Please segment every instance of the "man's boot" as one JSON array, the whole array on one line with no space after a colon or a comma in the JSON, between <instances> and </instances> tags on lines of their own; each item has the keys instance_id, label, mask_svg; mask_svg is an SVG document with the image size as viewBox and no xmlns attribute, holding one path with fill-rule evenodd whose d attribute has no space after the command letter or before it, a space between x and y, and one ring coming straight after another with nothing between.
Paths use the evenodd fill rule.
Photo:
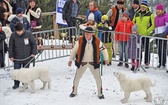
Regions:
<instances>
[{"instance_id":1,"label":"man's boot","mask_svg":"<svg viewBox=\"0 0 168 105\"><path fill-rule=\"evenodd\" d=\"M19 87L20 81L14 80L14 86L11 88L16 89Z\"/></svg>"}]
</instances>

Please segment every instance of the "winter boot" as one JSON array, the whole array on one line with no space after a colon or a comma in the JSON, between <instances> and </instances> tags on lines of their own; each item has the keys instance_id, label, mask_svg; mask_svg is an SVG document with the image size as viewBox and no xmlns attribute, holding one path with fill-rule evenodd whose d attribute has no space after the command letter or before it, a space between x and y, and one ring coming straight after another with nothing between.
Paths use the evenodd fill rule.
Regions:
<instances>
[{"instance_id":1,"label":"winter boot","mask_svg":"<svg viewBox=\"0 0 168 105\"><path fill-rule=\"evenodd\" d=\"M14 80L14 86L11 88L16 89L19 87L20 81Z\"/></svg>"},{"instance_id":2,"label":"winter boot","mask_svg":"<svg viewBox=\"0 0 168 105\"><path fill-rule=\"evenodd\" d=\"M119 62L120 63L116 66L123 66L123 63Z\"/></svg>"},{"instance_id":3,"label":"winter boot","mask_svg":"<svg viewBox=\"0 0 168 105\"><path fill-rule=\"evenodd\" d=\"M125 63L125 67L128 68L129 68L129 67L128 63Z\"/></svg>"}]
</instances>

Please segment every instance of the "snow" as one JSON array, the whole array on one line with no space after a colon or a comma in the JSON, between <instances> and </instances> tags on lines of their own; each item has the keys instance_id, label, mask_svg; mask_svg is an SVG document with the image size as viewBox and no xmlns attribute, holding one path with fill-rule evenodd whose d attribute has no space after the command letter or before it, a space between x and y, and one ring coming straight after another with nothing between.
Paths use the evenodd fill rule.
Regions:
<instances>
[{"instance_id":1,"label":"snow","mask_svg":"<svg viewBox=\"0 0 168 105\"><path fill-rule=\"evenodd\" d=\"M167 85L168 77L168 73L165 73L165 70L161 70L147 69L147 72L145 72L141 69L138 73L133 73L128 69L124 67L117 67L117 62L113 61L111 66L104 66L103 71L102 81L103 83L103 93L105 97L105 99L100 100L97 96L97 90L95 81L91 73L88 68L80 81L78 89L78 94L75 98L70 98L69 95L71 93L72 89L72 85L75 74L76 66L75 68L74 61L72 67L68 67L68 65L67 65L69 57L65 57L63 58L62 58L40 62L36 63L36 66L41 66L48 67L50 71L52 81L50 91L47 87L44 91L39 89L43 86L40 80L36 80L35 83L35 93L33 94L30 93L30 87L24 92L19 92L19 91L23 86L22 87L21 83L19 88L15 90L12 89L13 84L13 80L4 78L0 78L0 104L3 105L68 105L121 105L152 105L152 103L146 102L143 98L145 97L145 93L142 91L135 92L131 93L130 99L129 99L128 103L124 104L123 104L119 101L123 98L123 92L120 87L119 83L116 77L114 77L113 72L118 72L118 71L126 73L126 75L130 76L130 78L134 78L142 76L148 76L152 81L156 80L157 82L156 86L151 88L151 91L153 95L153 99L155 97L164 97L168 102L168 83ZM6 71L0 69L0 74L6 74Z\"/></svg>"}]
</instances>

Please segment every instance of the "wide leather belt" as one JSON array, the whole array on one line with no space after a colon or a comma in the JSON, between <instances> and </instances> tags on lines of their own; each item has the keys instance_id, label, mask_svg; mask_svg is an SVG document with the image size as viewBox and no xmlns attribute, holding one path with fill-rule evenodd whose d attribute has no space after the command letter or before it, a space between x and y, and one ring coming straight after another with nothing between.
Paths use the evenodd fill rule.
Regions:
<instances>
[{"instance_id":1,"label":"wide leather belt","mask_svg":"<svg viewBox=\"0 0 168 105\"><path fill-rule=\"evenodd\" d=\"M84 66L88 63L91 65L94 65L94 62L82 62L81 65Z\"/></svg>"}]
</instances>

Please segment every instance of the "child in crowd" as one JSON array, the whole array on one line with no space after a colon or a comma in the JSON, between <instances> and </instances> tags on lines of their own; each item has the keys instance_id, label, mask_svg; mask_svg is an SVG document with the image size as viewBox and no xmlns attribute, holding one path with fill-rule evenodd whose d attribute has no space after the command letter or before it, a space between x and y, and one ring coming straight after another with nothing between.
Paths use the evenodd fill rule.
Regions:
<instances>
[{"instance_id":1,"label":"child in crowd","mask_svg":"<svg viewBox=\"0 0 168 105\"><path fill-rule=\"evenodd\" d=\"M129 57L132 61L132 65L131 70L134 71L135 69L139 68L140 63L139 60L140 56L139 58L140 54L140 52L138 51L140 51L137 45L137 43L140 43L140 37L141 37L138 33L138 26L135 24L136 25L132 26L132 36L131 34L128 46L129 50L128 48L128 59Z\"/></svg>"},{"instance_id":2,"label":"child in crowd","mask_svg":"<svg viewBox=\"0 0 168 105\"><path fill-rule=\"evenodd\" d=\"M129 66L127 62L128 62L128 41L130 38L129 34L132 33L132 29L133 23L130 19L129 17L129 13L130 12L126 11L122 14L122 17L117 24L116 29L115 39L119 44L119 58L120 56L119 61L120 61L118 65L116 66L123 66L123 59L125 56L125 67L128 68L129 68Z\"/></svg>"},{"instance_id":3,"label":"child in crowd","mask_svg":"<svg viewBox=\"0 0 168 105\"><path fill-rule=\"evenodd\" d=\"M111 48L112 44L112 37L111 39L112 36L110 32L108 31L112 30L111 25L110 27L110 22L108 20L108 16L107 15L103 15L101 19L101 21L98 25L98 36L102 42L106 45L106 48L108 52L109 60L109 65L111 65L112 57L112 46ZM105 63L103 59L103 56L101 56L101 62L102 60L104 65Z\"/></svg>"},{"instance_id":4,"label":"child in crowd","mask_svg":"<svg viewBox=\"0 0 168 105\"><path fill-rule=\"evenodd\" d=\"M95 14L91 13L90 14L88 17L88 21L86 23L82 24L79 25L79 28L83 30L87 27L93 27L91 28L96 29L97 28L97 24L94 20L94 15Z\"/></svg>"}]
</instances>

